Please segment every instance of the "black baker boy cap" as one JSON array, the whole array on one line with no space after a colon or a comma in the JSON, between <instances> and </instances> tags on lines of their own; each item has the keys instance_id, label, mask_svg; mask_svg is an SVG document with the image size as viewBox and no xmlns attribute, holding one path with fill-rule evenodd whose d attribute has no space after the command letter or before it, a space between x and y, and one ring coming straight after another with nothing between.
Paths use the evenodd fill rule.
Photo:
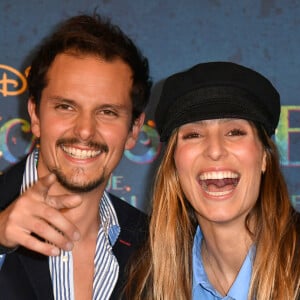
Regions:
<instances>
[{"instance_id":1,"label":"black baker boy cap","mask_svg":"<svg viewBox=\"0 0 300 300\"><path fill-rule=\"evenodd\" d=\"M167 141L175 128L188 123L202 120L228 118L237 118L249 120L262 124L269 136L273 135L278 124L280 113L280 98L279 94L270 81L262 75L253 70L237 64L229 62L211 62L199 64L185 71L177 73L169 77L165 80L155 114L155 122L162 142Z\"/></svg>"}]
</instances>

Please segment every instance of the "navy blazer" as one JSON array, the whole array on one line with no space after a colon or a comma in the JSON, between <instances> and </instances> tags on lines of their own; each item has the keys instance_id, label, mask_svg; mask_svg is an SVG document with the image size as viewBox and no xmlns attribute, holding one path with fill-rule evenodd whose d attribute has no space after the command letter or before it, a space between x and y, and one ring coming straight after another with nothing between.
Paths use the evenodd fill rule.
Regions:
<instances>
[{"instance_id":1,"label":"navy blazer","mask_svg":"<svg viewBox=\"0 0 300 300\"><path fill-rule=\"evenodd\" d=\"M16 251L7 254L3 265L0 271L0 299L7 300L54 300L53 291L48 262L48 257L29 250L23 247L19 247ZM128 261L133 254L142 244L146 240L148 222L148 218L146 215L124 201L110 194L110 198L115 209L121 229L120 235L113 248L113 252L117 259L119 264L119 277L116 286L110 299L120 299L120 293L126 278L125 271L125 267ZM24 159L7 172L0 176L0 210L2 210L19 196L26 160Z\"/></svg>"}]
</instances>

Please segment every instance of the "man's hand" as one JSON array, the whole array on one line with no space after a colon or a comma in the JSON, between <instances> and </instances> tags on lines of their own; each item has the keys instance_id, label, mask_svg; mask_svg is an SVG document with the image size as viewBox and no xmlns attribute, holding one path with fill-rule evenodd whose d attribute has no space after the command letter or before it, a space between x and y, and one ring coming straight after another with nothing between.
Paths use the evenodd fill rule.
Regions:
<instances>
[{"instance_id":1,"label":"man's hand","mask_svg":"<svg viewBox=\"0 0 300 300\"><path fill-rule=\"evenodd\" d=\"M9 248L13 248L21 245L32 250L48 256L59 255L60 249L67 250L72 250L74 241L79 240L80 236L79 232L76 226L66 219L59 209L67 209L76 207L81 204L81 198L76 195L68 195L52 196L48 195L49 188L56 182L56 177L53 173L38 180L36 184L30 188L4 210L0 212L0 244Z\"/></svg>"}]
</instances>

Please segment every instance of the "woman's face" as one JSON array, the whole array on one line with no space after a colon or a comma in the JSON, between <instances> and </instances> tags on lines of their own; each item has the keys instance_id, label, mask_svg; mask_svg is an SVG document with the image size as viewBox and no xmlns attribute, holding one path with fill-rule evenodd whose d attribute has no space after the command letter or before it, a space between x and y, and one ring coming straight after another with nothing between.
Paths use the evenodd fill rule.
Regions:
<instances>
[{"instance_id":1,"label":"woman's face","mask_svg":"<svg viewBox=\"0 0 300 300\"><path fill-rule=\"evenodd\" d=\"M183 191L188 200L194 209L199 223L206 221L212 222L225 223L241 220L244 220L248 213L253 207L258 198L262 172L264 172L266 167L266 156L262 145L258 137L256 130L248 121L240 119L218 119L214 120L208 120L185 124L179 128L177 144L174 155L176 168Z\"/></svg>"}]
</instances>

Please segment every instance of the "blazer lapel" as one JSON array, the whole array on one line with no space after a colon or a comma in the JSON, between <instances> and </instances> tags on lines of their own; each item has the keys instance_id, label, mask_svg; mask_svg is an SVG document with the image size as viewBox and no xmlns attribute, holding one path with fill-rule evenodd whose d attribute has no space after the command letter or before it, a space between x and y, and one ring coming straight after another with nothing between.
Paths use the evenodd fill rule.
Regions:
<instances>
[{"instance_id":1,"label":"blazer lapel","mask_svg":"<svg viewBox=\"0 0 300 300\"><path fill-rule=\"evenodd\" d=\"M19 256L21 263L23 266L30 282L37 296L37 299L42 300L54 300L52 284L50 274L48 261L48 257L35 253L26 249L22 248L19 252Z\"/></svg>"}]
</instances>

